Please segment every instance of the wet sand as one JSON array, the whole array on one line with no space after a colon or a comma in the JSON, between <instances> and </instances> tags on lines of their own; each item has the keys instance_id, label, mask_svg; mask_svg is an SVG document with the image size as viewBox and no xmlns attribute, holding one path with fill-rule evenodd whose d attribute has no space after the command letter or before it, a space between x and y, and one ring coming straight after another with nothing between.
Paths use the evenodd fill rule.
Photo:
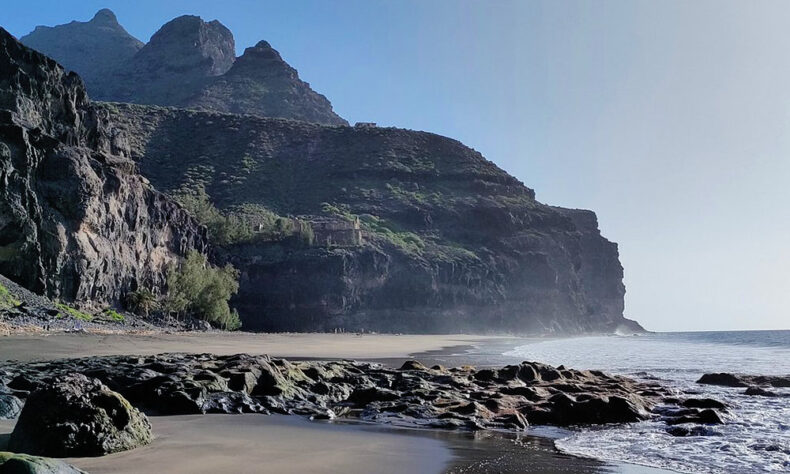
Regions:
<instances>
[{"instance_id":1,"label":"wet sand","mask_svg":"<svg viewBox=\"0 0 790 474\"><path fill-rule=\"evenodd\" d=\"M63 333L45 334L25 334L0 337L0 360L11 360L26 361L106 355L148 355L169 352L210 353L225 355L241 353L264 354L280 357L321 359L328 358L366 359L379 358L404 358L414 353L439 350L443 348L462 346L487 341L495 341L507 338L463 335L369 335L310 333L259 334L251 333L186 333L142 335L124 334L67 334Z\"/></svg>"},{"instance_id":2,"label":"wet sand","mask_svg":"<svg viewBox=\"0 0 790 474\"><path fill-rule=\"evenodd\" d=\"M298 416L252 415L198 415L149 417L156 437L151 445L126 452L96 458L69 458L65 461L94 474L128 474L145 472L190 473L343 473L347 474L380 473L436 473L459 474L498 473L587 473L651 474L666 472L637 466L607 464L593 460L568 456L557 451L548 437L490 432L463 432L393 428L374 424L313 422ZM13 428L14 421L0 421L0 449Z\"/></svg>"},{"instance_id":3,"label":"wet sand","mask_svg":"<svg viewBox=\"0 0 790 474\"><path fill-rule=\"evenodd\" d=\"M156 438L151 445L125 452L96 458L68 458L66 462L92 473L134 474L139 473L294 473L317 472L360 474L374 472L383 474L409 472L439 473L444 471L452 459L452 451L440 441L351 426L311 422L301 417L278 415L192 415L156 417L150 418ZM0 422L0 433L9 433L11 422Z\"/></svg>"}]
</instances>

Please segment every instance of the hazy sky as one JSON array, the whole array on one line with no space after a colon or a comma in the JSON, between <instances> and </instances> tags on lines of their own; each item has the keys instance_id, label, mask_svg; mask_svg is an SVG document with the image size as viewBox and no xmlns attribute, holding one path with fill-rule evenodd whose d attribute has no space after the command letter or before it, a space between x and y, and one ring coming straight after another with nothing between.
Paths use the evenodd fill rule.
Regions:
<instances>
[{"instance_id":1,"label":"hazy sky","mask_svg":"<svg viewBox=\"0 0 790 474\"><path fill-rule=\"evenodd\" d=\"M551 204L596 210L604 236L618 242L626 275L626 314L653 330L743 329L790 328L790 3L761 1L483 1L441 0L277 1L8 1L0 11L0 25L19 37L37 26L89 20L99 8L110 7L131 34L145 41L167 20L186 13L219 20L233 31L239 51L266 38L348 121L375 121L379 124L426 130L458 138L536 190L538 199Z\"/></svg>"}]
</instances>

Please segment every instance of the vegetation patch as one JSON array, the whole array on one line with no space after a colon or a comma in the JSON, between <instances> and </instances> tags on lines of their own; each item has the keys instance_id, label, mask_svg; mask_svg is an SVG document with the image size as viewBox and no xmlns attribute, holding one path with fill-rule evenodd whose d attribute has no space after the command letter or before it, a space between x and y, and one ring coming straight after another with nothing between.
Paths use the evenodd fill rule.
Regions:
<instances>
[{"instance_id":1,"label":"vegetation patch","mask_svg":"<svg viewBox=\"0 0 790 474\"><path fill-rule=\"evenodd\" d=\"M422 254L426 246L425 242L420 236L415 233L408 231L402 229L392 222L369 214L365 214L359 217L362 225L367 231L387 240L409 254Z\"/></svg>"},{"instance_id":2,"label":"vegetation patch","mask_svg":"<svg viewBox=\"0 0 790 474\"><path fill-rule=\"evenodd\" d=\"M15 298L8 288L1 283L0 284L0 309L9 309L20 305L22 303Z\"/></svg>"},{"instance_id":3,"label":"vegetation patch","mask_svg":"<svg viewBox=\"0 0 790 474\"><path fill-rule=\"evenodd\" d=\"M102 312L102 316L106 319L117 322L125 322L125 317L121 314L111 308L107 308Z\"/></svg>"},{"instance_id":4,"label":"vegetation patch","mask_svg":"<svg viewBox=\"0 0 790 474\"><path fill-rule=\"evenodd\" d=\"M243 204L224 212L215 207L203 186L200 185L192 188L186 187L174 193L173 198L183 206L198 222L207 227L210 239L214 244L222 246L260 241L277 241L296 236L308 245L312 244L314 236L308 223L295 219L280 216L262 206L254 204Z\"/></svg>"},{"instance_id":5,"label":"vegetation patch","mask_svg":"<svg viewBox=\"0 0 790 474\"><path fill-rule=\"evenodd\" d=\"M81 311L77 309L62 303L55 303L56 307L63 312L75 319L83 321L89 321L93 320L93 316L87 313Z\"/></svg>"},{"instance_id":6,"label":"vegetation patch","mask_svg":"<svg viewBox=\"0 0 790 474\"><path fill-rule=\"evenodd\" d=\"M195 251L190 251L185 260L178 265L173 265L169 268L167 277L168 293L163 304L165 310L178 316L186 314L191 314L225 329L234 330L242 326L238 313L230 308L228 303L231 296L237 293L239 288L238 280L239 272L230 264L220 268L210 265L204 255Z\"/></svg>"}]
</instances>

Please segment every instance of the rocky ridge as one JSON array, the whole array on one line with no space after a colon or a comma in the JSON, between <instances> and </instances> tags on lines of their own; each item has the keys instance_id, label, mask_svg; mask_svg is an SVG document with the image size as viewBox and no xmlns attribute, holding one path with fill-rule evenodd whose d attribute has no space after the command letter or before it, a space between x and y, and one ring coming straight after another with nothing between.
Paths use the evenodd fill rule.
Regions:
<instances>
[{"instance_id":1,"label":"rocky ridge","mask_svg":"<svg viewBox=\"0 0 790 474\"><path fill-rule=\"evenodd\" d=\"M111 11L103 9L90 22L74 22L53 27L38 27L31 33L21 38L23 43L44 53L85 77L91 97L102 100L185 107L286 118L332 125L347 125L346 121L333 112L331 104L324 96L313 91L267 42L263 41L247 49L240 58L235 58L235 43L232 33L217 20L207 22L196 16L186 15L174 19L162 26L145 45L124 30Z\"/></svg>"}]
</instances>

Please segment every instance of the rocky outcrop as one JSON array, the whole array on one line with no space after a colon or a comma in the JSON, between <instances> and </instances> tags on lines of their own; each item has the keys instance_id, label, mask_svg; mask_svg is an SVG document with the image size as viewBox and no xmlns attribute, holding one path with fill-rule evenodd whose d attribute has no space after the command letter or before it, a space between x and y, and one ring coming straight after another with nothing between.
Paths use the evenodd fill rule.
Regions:
<instances>
[{"instance_id":1,"label":"rocky outcrop","mask_svg":"<svg viewBox=\"0 0 790 474\"><path fill-rule=\"evenodd\" d=\"M257 241L216 250L215 258L241 269L240 292L234 302L249 329L278 330L364 330L414 332L493 331L523 333L639 332L639 325L623 317L623 272L616 245L601 236L594 212L550 207L535 200L533 191L461 142L433 134L398 129L331 127L273 119L115 104L104 105L115 142L106 146L138 163L141 171L160 190L169 191L200 183L221 209L242 205L264 207L283 215L361 220L362 246L305 246L288 242Z\"/></svg>"},{"instance_id":2,"label":"rocky outcrop","mask_svg":"<svg viewBox=\"0 0 790 474\"><path fill-rule=\"evenodd\" d=\"M700 384L715 385L730 387L739 387L762 386L781 388L790 388L790 375L781 376L779 375L753 375L725 373L706 373L696 382Z\"/></svg>"},{"instance_id":3,"label":"rocky outcrop","mask_svg":"<svg viewBox=\"0 0 790 474\"><path fill-rule=\"evenodd\" d=\"M113 12L107 9L102 9L88 22L73 21L67 24L52 27L44 26L37 26L34 31L19 39L22 43L56 60L67 69L79 73L91 94L97 93L105 87L108 75L131 60L145 44L129 34L118 22Z\"/></svg>"},{"instance_id":4,"label":"rocky outcrop","mask_svg":"<svg viewBox=\"0 0 790 474\"><path fill-rule=\"evenodd\" d=\"M9 449L17 452L55 457L98 456L127 450L148 444L152 441L151 427L146 417L128 403L124 397L109 389L100 382L80 374L69 374L56 377L52 382L42 385L29 395L8 442Z\"/></svg>"},{"instance_id":5,"label":"rocky outcrop","mask_svg":"<svg viewBox=\"0 0 790 474\"><path fill-rule=\"evenodd\" d=\"M668 425L721 423L722 419L714 408L694 408L710 405L710 400L687 398L683 401L666 397L671 391L657 384L640 382L621 376L613 376L597 371L579 371L532 362L486 369L426 367L416 361L409 361L397 369L374 363L346 361L291 361L263 356L237 355L229 356L174 354L147 357L127 356L85 358L34 364L8 364L0 373L0 379L7 379L10 386L34 391L52 377L65 373L84 373L96 378L122 394L132 403L165 414L205 413L278 413L308 416L315 419L352 418L389 424L465 430L494 429L523 430L529 425L559 425L626 423L649 419L663 420Z\"/></svg>"},{"instance_id":6,"label":"rocky outcrop","mask_svg":"<svg viewBox=\"0 0 790 474\"><path fill-rule=\"evenodd\" d=\"M85 472L70 465L60 460L22 454L6 452L0 451L0 472L12 474L85 474Z\"/></svg>"},{"instance_id":7,"label":"rocky outcrop","mask_svg":"<svg viewBox=\"0 0 790 474\"><path fill-rule=\"evenodd\" d=\"M136 171L136 164L127 158L109 153L101 147L111 139L102 135L109 129L90 104L82 82L76 74L66 72L54 61L22 45L4 30L0 31L0 273L38 293L67 300L80 300L98 303L116 302L129 290L143 285L157 289L163 285L166 265L190 249L204 250L205 230L174 202L152 188Z\"/></svg>"},{"instance_id":8,"label":"rocky outcrop","mask_svg":"<svg viewBox=\"0 0 790 474\"><path fill-rule=\"evenodd\" d=\"M197 108L300 120L331 125L347 125L346 121L333 112L331 104L324 96L313 91L267 42L263 41L248 49L237 60L233 34L217 20L206 22L197 16L185 15L168 22L144 45L126 33L109 10L100 10L91 22L75 22L54 27L37 27L35 31L22 38L22 42L46 54L85 77L91 97L100 100Z\"/></svg>"}]
</instances>

